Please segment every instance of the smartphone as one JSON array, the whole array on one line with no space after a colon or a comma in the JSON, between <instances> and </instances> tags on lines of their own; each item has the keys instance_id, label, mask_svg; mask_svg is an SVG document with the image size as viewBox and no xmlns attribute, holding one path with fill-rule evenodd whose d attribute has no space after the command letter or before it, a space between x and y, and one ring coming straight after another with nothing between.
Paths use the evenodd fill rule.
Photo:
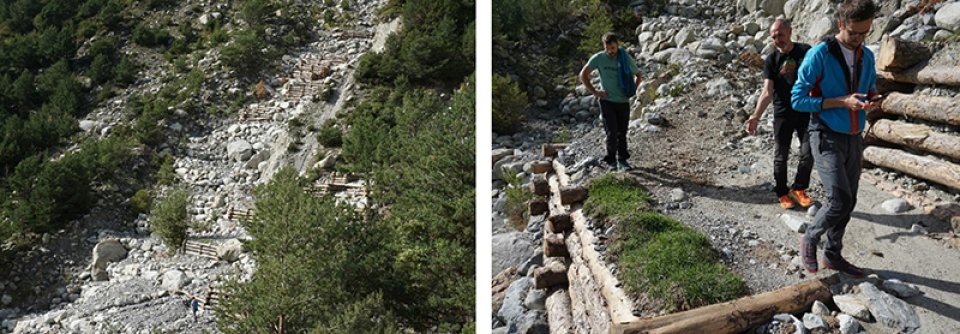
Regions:
<instances>
[{"instance_id":1,"label":"smartphone","mask_svg":"<svg viewBox=\"0 0 960 334\"><path fill-rule=\"evenodd\" d=\"M874 102L879 101L885 98L887 96L883 95L877 95L873 97L868 99L869 102Z\"/></svg>"}]
</instances>

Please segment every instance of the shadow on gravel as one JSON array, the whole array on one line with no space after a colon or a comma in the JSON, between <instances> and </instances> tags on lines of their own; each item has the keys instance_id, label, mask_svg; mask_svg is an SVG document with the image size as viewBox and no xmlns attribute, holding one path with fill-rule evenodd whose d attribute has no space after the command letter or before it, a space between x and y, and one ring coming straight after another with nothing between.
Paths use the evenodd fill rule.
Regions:
<instances>
[{"instance_id":1,"label":"shadow on gravel","mask_svg":"<svg viewBox=\"0 0 960 334\"><path fill-rule=\"evenodd\" d=\"M687 191L695 191L696 195L711 198L722 201L731 201L752 204L776 204L776 199L770 185L766 183L759 184L748 187L727 187L701 183L671 175L655 169L640 167L636 167L630 171L630 174L661 183L666 186L673 187L682 187Z\"/></svg>"},{"instance_id":2,"label":"shadow on gravel","mask_svg":"<svg viewBox=\"0 0 960 334\"><path fill-rule=\"evenodd\" d=\"M876 269L875 273L886 279L896 278L902 281L954 294L960 294L960 282L953 282L920 276L913 274L889 270ZM954 320L960 323L960 308L931 298L926 295L921 295L903 300L909 303L923 308Z\"/></svg>"},{"instance_id":3,"label":"shadow on gravel","mask_svg":"<svg viewBox=\"0 0 960 334\"><path fill-rule=\"evenodd\" d=\"M877 240L886 239L890 239L894 241L901 236L913 236L918 235L909 231L914 223L921 223L929 233L944 233L952 231L952 227L948 223L926 214L875 214L856 211L850 215L854 218L861 219L872 223L884 225L900 229L907 230L902 232L897 232L884 236L878 237Z\"/></svg>"}]
</instances>

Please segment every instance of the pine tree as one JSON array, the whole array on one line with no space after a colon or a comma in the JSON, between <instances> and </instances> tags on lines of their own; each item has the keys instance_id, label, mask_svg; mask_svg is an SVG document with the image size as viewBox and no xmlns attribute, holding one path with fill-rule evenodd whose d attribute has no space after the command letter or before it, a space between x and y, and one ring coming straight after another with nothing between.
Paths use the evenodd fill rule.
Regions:
<instances>
[{"instance_id":1,"label":"pine tree","mask_svg":"<svg viewBox=\"0 0 960 334\"><path fill-rule=\"evenodd\" d=\"M331 197L319 198L305 192L293 170L285 167L275 175L272 181L255 189L256 203L255 216L242 224L254 238L245 244L257 262L257 269L252 279L244 283L234 282L226 285L218 319L220 329L227 333L302 333L313 329L319 333L343 333L331 329L325 324L348 323L355 328L378 328L380 323L390 318L355 317L348 319L339 319L343 308L364 300L376 304L367 299L384 285L382 269L383 251L381 229L374 224L365 224L349 205L336 205Z\"/></svg>"}]
</instances>

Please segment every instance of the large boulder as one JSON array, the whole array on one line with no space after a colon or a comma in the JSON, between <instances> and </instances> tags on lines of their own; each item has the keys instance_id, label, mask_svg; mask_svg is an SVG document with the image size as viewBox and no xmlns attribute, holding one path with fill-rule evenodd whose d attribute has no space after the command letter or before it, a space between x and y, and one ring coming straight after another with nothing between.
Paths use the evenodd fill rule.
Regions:
<instances>
[{"instance_id":1,"label":"large boulder","mask_svg":"<svg viewBox=\"0 0 960 334\"><path fill-rule=\"evenodd\" d=\"M514 266L519 267L533 254L535 246L529 234L521 232L511 232L494 235L492 239L492 272L500 272L507 268Z\"/></svg>"},{"instance_id":2,"label":"large boulder","mask_svg":"<svg viewBox=\"0 0 960 334\"><path fill-rule=\"evenodd\" d=\"M109 276L106 269L109 262L117 262L127 257L127 250L118 239L108 239L100 241L94 248L91 274L94 280L99 281L108 280Z\"/></svg>"},{"instance_id":3,"label":"large boulder","mask_svg":"<svg viewBox=\"0 0 960 334\"><path fill-rule=\"evenodd\" d=\"M866 303L872 314L879 323L905 334L917 333L920 326L920 319L911 305L901 300L882 291L869 282L865 282L858 285Z\"/></svg>"},{"instance_id":4,"label":"large boulder","mask_svg":"<svg viewBox=\"0 0 960 334\"><path fill-rule=\"evenodd\" d=\"M729 81L723 78L717 78L710 81L706 83L707 89L707 96L715 96L726 97L732 94L735 90L733 86L729 82Z\"/></svg>"},{"instance_id":5,"label":"large boulder","mask_svg":"<svg viewBox=\"0 0 960 334\"><path fill-rule=\"evenodd\" d=\"M502 321L508 325L518 323L523 319L524 315L527 311L523 304L525 298L530 290L533 286L533 280L529 277L523 277L514 281L507 289L503 303L497 313L497 317Z\"/></svg>"},{"instance_id":6,"label":"large boulder","mask_svg":"<svg viewBox=\"0 0 960 334\"><path fill-rule=\"evenodd\" d=\"M956 32L960 30L960 2L954 2L945 5L939 10L937 12L934 18L937 26L938 27Z\"/></svg>"},{"instance_id":7,"label":"large boulder","mask_svg":"<svg viewBox=\"0 0 960 334\"><path fill-rule=\"evenodd\" d=\"M238 260L240 255L243 251L243 245L241 241L235 238L229 240L222 244L217 248L217 255L219 259L224 261L231 262Z\"/></svg>"},{"instance_id":8,"label":"large boulder","mask_svg":"<svg viewBox=\"0 0 960 334\"><path fill-rule=\"evenodd\" d=\"M247 161L253 154L253 148L251 144L245 140L240 139L232 142L228 144L227 149L227 154L229 158L235 161L240 162Z\"/></svg>"},{"instance_id":9,"label":"large boulder","mask_svg":"<svg viewBox=\"0 0 960 334\"><path fill-rule=\"evenodd\" d=\"M683 27L674 37L674 41L677 47L681 48L694 41L695 41L696 37L692 29L688 27Z\"/></svg>"},{"instance_id":10,"label":"large boulder","mask_svg":"<svg viewBox=\"0 0 960 334\"><path fill-rule=\"evenodd\" d=\"M168 291L176 291L190 283L190 279L183 271L173 269L168 271L163 274L162 279L161 288Z\"/></svg>"},{"instance_id":11,"label":"large boulder","mask_svg":"<svg viewBox=\"0 0 960 334\"><path fill-rule=\"evenodd\" d=\"M819 40L823 37L831 34L837 32L836 22L832 16L826 16L819 19L811 24L808 28L806 36L807 42L814 43Z\"/></svg>"}]
</instances>

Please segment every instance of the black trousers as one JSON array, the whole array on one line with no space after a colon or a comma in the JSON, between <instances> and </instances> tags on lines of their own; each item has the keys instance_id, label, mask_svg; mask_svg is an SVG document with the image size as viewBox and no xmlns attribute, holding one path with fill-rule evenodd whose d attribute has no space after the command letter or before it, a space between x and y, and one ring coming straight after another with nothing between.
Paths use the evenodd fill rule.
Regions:
<instances>
[{"instance_id":1,"label":"black trousers","mask_svg":"<svg viewBox=\"0 0 960 334\"><path fill-rule=\"evenodd\" d=\"M846 227L851 218L851 214L856 205L858 188L861 171L862 153L864 148L863 139L859 134L852 135L833 132L829 130L820 130L811 132L812 145L816 161L816 167L827 198L818 212L811 226L806 229L804 236L816 244L822 235L826 233L825 256L831 259L836 259L840 258L843 245L842 241Z\"/></svg>"},{"instance_id":2,"label":"black trousers","mask_svg":"<svg viewBox=\"0 0 960 334\"><path fill-rule=\"evenodd\" d=\"M600 101L600 109L603 119L604 126L606 134L606 154L603 159L606 163L614 163L618 161L625 161L629 158L629 154L627 150L627 144L626 135L628 127L629 117L629 102L620 103L612 102L602 99Z\"/></svg>"},{"instance_id":3,"label":"black trousers","mask_svg":"<svg viewBox=\"0 0 960 334\"><path fill-rule=\"evenodd\" d=\"M805 189L809 186L813 163L813 158L811 153L809 128L809 115L790 116L774 116L774 125L775 148L774 157L774 178L776 184L774 190L778 197L787 194L791 188L796 189ZM789 160L790 148L794 133L799 138L800 142L799 162L793 186L787 187L787 164Z\"/></svg>"}]
</instances>

